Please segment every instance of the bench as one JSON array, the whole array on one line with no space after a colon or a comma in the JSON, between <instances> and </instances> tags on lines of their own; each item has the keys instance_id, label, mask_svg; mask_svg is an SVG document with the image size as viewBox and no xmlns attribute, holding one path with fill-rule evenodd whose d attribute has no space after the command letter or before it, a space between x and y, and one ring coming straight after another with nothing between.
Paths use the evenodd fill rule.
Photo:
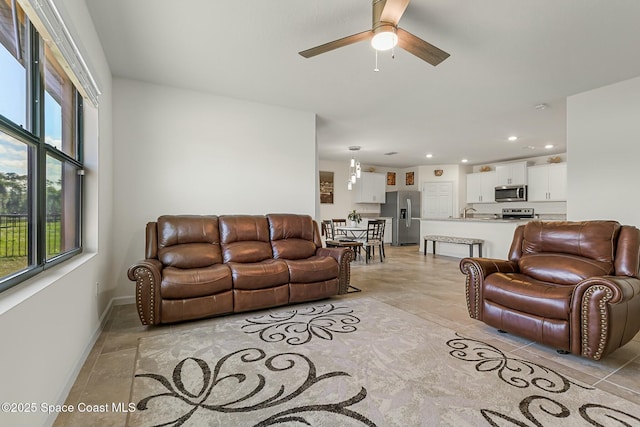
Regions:
<instances>
[{"instance_id":1,"label":"bench","mask_svg":"<svg viewBox=\"0 0 640 427\"><path fill-rule=\"evenodd\" d=\"M436 242L452 243L457 244L465 244L469 246L469 256L473 258L473 249L474 245L478 245L478 256L482 258L482 246L485 240L481 239L450 236L438 235L425 235L424 238L424 255L428 254L427 253L427 245L428 241L432 241L432 251L435 256L436 252Z\"/></svg>"}]
</instances>

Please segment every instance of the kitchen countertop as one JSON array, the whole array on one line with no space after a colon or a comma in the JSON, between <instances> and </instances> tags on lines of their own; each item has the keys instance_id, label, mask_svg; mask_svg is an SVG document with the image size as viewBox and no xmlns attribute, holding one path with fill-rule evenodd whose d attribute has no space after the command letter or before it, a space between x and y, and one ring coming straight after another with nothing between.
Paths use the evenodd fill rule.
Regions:
<instances>
[{"instance_id":1,"label":"kitchen countertop","mask_svg":"<svg viewBox=\"0 0 640 427\"><path fill-rule=\"evenodd\" d=\"M536 215L536 218L528 219L530 218L516 219L504 219L500 217L495 217L492 215L483 214L482 216L472 216L465 218L458 217L456 218L451 217L449 218L421 218L421 220L428 221L442 221L465 222L480 222L484 223L488 222L505 223L511 223L518 222L525 223L531 220L548 221L566 221L566 215L562 214L544 214Z\"/></svg>"},{"instance_id":2,"label":"kitchen countertop","mask_svg":"<svg viewBox=\"0 0 640 427\"><path fill-rule=\"evenodd\" d=\"M491 218L476 218L470 217L472 218L421 218L421 220L428 221L439 221L462 222L471 222L494 223L508 223L523 222L527 222L531 219L513 219Z\"/></svg>"}]
</instances>

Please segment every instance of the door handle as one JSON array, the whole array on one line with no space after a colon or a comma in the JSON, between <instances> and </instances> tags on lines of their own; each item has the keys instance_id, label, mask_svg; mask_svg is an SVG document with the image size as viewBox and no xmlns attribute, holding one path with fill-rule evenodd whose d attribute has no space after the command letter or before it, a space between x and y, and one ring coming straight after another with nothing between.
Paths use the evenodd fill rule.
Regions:
<instances>
[{"instance_id":1,"label":"door handle","mask_svg":"<svg viewBox=\"0 0 640 427\"><path fill-rule=\"evenodd\" d=\"M411 214L412 208L411 203L411 199L407 199L407 209L408 211L405 219L405 223L407 227L410 227L411 221Z\"/></svg>"}]
</instances>

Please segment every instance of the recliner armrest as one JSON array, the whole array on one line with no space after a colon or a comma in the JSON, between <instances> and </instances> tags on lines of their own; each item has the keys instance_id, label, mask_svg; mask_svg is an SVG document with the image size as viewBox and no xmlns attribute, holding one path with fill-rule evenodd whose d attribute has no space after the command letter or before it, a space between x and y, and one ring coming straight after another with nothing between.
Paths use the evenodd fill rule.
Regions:
<instances>
[{"instance_id":1,"label":"recliner armrest","mask_svg":"<svg viewBox=\"0 0 640 427\"><path fill-rule=\"evenodd\" d=\"M579 348L582 356L597 360L628 342L640 331L640 278L626 276L602 276L585 279L576 286L573 293L571 314L572 336L582 337L581 342L572 342L572 346Z\"/></svg>"},{"instance_id":2,"label":"recliner armrest","mask_svg":"<svg viewBox=\"0 0 640 427\"><path fill-rule=\"evenodd\" d=\"M460 263L460 271L466 275L466 293L467 307L471 318L482 320L482 306L481 302L483 298L482 292L484 279L489 275L496 272L511 273L515 273L519 272L518 264L514 261L486 258L463 258Z\"/></svg>"},{"instance_id":3,"label":"recliner armrest","mask_svg":"<svg viewBox=\"0 0 640 427\"><path fill-rule=\"evenodd\" d=\"M477 272L482 279L491 274L496 272L511 273L516 273L520 271L517 263L512 261L488 258L468 258L461 259L460 266L461 272L465 274L475 274ZM473 271L474 268L477 271Z\"/></svg>"},{"instance_id":4,"label":"recliner armrest","mask_svg":"<svg viewBox=\"0 0 640 427\"><path fill-rule=\"evenodd\" d=\"M136 282L136 305L140 319L143 325L155 325L160 323L160 304L161 300L160 291L160 286L162 278L162 263L156 259L146 259L136 263L129 267L127 274L129 279Z\"/></svg>"},{"instance_id":5,"label":"recliner armrest","mask_svg":"<svg viewBox=\"0 0 640 427\"><path fill-rule=\"evenodd\" d=\"M327 248L321 247L316 250L316 255L321 256L329 256L334 258L338 262L339 268L339 275L338 294L346 294L350 283L350 264L353 259L353 251L346 247L336 248Z\"/></svg>"},{"instance_id":6,"label":"recliner armrest","mask_svg":"<svg viewBox=\"0 0 640 427\"><path fill-rule=\"evenodd\" d=\"M635 277L623 276L601 276L587 279L578 284L574 293L574 296L583 294L588 287L595 286L604 286L610 289L612 293L612 297L608 302L613 304L625 302L634 297L640 298L640 279Z\"/></svg>"}]
</instances>

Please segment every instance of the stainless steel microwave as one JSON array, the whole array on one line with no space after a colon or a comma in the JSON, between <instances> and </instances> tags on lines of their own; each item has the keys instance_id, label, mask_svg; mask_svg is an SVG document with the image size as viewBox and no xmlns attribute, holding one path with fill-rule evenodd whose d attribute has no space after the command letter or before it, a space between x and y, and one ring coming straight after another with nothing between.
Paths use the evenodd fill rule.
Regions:
<instances>
[{"instance_id":1,"label":"stainless steel microwave","mask_svg":"<svg viewBox=\"0 0 640 427\"><path fill-rule=\"evenodd\" d=\"M519 185L517 186L501 186L495 187L495 202L508 202L523 201L527 201L527 185Z\"/></svg>"}]
</instances>

